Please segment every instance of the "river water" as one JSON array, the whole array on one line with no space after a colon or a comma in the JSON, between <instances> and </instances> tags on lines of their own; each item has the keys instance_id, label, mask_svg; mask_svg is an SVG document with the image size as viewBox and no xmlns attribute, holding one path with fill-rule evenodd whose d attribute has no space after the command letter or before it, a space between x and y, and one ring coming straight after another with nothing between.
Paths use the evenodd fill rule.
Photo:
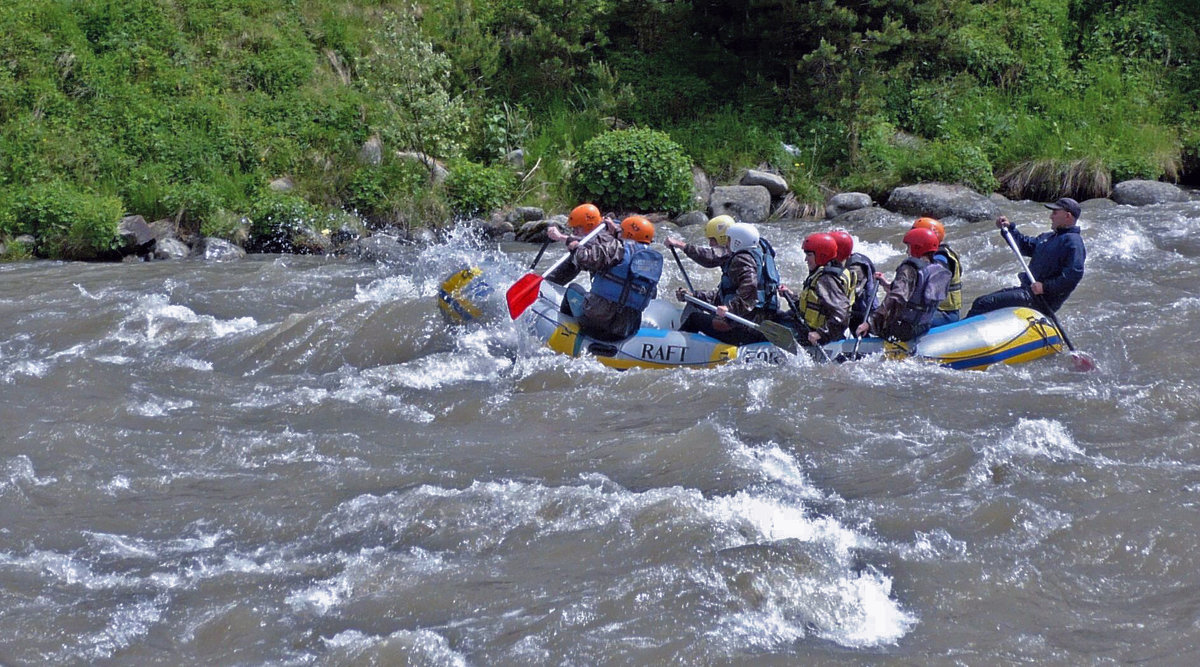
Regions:
<instances>
[{"instance_id":1,"label":"river water","mask_svg":"<svg viewBox=\"0 0 1200 667\"><path fill-rule=\"evenodd\" d=\"M1137 208L1088 201L1081 224L1089 249L1086 278L1059 315L1075 344L1096 359L1098 371L1076 373L1064 356L981 372L951 371L911 361L818 365L801 356L782 366L740 365L708 370L617 371L545 351L519 320L459 330L444 323L434 302L438 285L452 270L482 261L498 295L528 268L536 246L487 246L462 231L393 265L314 257L256 256L230 263L191 261L119 265L34 262L0 265L0 662L4 664L533 664L938 664L1147 662L1193 664L1200 660L1200 367L1189 358L1200 336L1200 198L1192 202ZM1016 263L992 225L950 225L947 237L964 259L966 299L1015 282ZM801 239L821 222L764 225L779 251L785 282L802 281ZM851 229L867 253L890 273L901 258L903 227ZM1048 230L1048 210L1026 201L1005 208L1026 234ZM717 274L691 265L692 281L709 285ZM662 290L684 284L669 262Z\"/></svg>"}]
</instances>

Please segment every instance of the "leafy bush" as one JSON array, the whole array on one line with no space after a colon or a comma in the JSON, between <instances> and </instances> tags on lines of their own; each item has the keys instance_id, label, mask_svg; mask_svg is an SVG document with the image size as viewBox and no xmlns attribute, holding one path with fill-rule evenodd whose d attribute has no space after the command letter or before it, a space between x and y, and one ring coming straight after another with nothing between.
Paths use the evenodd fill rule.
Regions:
<instances>
[{"instance_id":1,"label":"leafy bush","mask_svg":"<svg viewBox=\"0 0 1200 667\"><path fill-rule=\"evenodd\" d=\"M517 176L510 168L501 165L485 166L463 160L453 163L448 167L450 172L445 182L445 188L452 210L457 214L469 216L478 215L501 207L510 202L515 195L517 184Z\"/></svg>"},{"instance_id":2,"label":"leafy bush","mask_svg":"<svg viewBox=\"0 0 1200 667\"><path fill-rule=\"evenodd\" d=\"M88 193L64 181L56 180L31 186L17 200L14 212L21 232L31 232L39 238L39 246L48 257L66 259L94 259L118 247L117 228L124 212L123 204L117 197Z\"/></svg>"},{"instance_id":3,"label":"leafy bush","mask_svg":"<svg viewBox=\"0 0 1200 667\"><path fill-rule=\"evenodd\" d=\"M302 198L290 194L268 191L253 202L250 214L250 228L249 249L264 252L286 252L292 249L294 237L301 231L310 230L321 216L317 209Z\"/></svg>"},{"instance_id":4,"label":"leafy bush","mask_svg":"<svg viewBox=\"0 0 1200 667\"><path fill-rule=\"evenodd\" d=\"M938 140L926 144L914 153L905 155L901 160L897 173L900 180L907 183L934 182L961 184L983 193L992 193L999 185L989 161L979 148L965 141L957 140Z\"/></svg>"},{"instance_id":5,"label":"leafy bush","mask_svg":"<svg viewBox=\"0 0 1200 667\"><path fill-rule=\"evenodd\" d=\"M345 204L375 223L385 223L393 219L404 201L412 197L429 179L428 170L416 160L402 160L389 157L379 166L362 165L354 173L346 189Z\"/></svg>"},{"instance_id":6,"label":"leafy bush","mask_svg":"<svg viewBox=\"0 0 1200 667\"><path fill-rule=\"evenodd\" d=\"M590 140L582 148L576 167L574 185L579 199L593 201L604 209L680 212L688 205L691 191L691 163L684 150L665 133L646 129L609 131Z\"/></svg>"}]
</instances>

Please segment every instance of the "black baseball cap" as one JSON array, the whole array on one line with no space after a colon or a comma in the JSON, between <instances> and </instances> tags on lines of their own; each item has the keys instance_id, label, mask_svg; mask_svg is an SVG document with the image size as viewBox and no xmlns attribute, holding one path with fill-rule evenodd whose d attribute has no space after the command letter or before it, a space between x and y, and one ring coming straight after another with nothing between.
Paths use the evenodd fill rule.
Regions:
<instances>
[{"instance_id":1,"label":"black baseball cap","mask_svg":"<svg viewBox=\"0 0 1200 667\"><path fill-rule=\"evenodd\" d=\"M1045 204L1046 208L1054 210L1065 210L1072 214L1077 221L1081 214L1081 208L1077 201L1068 197L1063 197L1050 204Z\"/></svg>"}]
</instances>

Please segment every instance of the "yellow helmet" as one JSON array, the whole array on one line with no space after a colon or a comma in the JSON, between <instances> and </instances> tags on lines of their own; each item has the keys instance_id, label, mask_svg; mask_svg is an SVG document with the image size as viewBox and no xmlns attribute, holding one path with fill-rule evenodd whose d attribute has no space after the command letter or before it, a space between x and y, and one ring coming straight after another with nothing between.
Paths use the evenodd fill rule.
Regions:
<instances>
[{"instance_id":1,"label":"yellow helmet","mask_svg":"<svg viewBox=\"0 0 1200 667\"><path fill-rule=\"evenodd\" d=\"M731 225L735 224L735 220L730 215L720 215L709 220L706 226L705 237L716 240L721 245L727 245L728 239L726 232Z\"/></svg>"}]
</instances>

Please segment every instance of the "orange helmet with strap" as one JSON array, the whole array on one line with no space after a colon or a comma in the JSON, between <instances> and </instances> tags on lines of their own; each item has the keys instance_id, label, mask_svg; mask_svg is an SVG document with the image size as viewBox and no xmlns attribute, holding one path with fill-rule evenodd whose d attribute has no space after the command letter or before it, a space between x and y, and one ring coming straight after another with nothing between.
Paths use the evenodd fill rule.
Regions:
<instances>
[{"instance_id":1,"label":"orange helmet with strap","mask_svg":"<svg viewBox=\"0 0 1200 667\"><path fill-rule=\"evenodd\" d=\"M591 231L602 222L602 216L600 211L595 205L588 203L584 203L574 208L569 215L568 220L568 225L579 232L586 233Z\"/></svg>"},{"instance_id":2,"label":"orange helmet with strap","mask_svg":"<svg viewBox=\"0 0 1200 667\"><path fill-rule=\"evenodd\" d=\"M945 234L944 225L939 221L933 218L927 217L922 217L913 222L912 229L924 228L933 231L937 236L939 243L944 242Z\"/></svg>"},{"instance_id":3,"label":"orange helmet with strap","mask_svg":"<svg viewBox=\"0 0 1200 667\"><path fill-rule=\"evenodd\" d=\"M927 254L937 251L939 246L939 240L936 234L933 230L925 228L913 228L908 231L903 238L903 242L908 246L910 257L922 257Z\"/></svg>"},{"instance_id":4,"label":"orange helmet with strap","mask_svg":"<svg viewBox=\"0 0 1200 667\"><path fill-rule=\"evenodd\" d=\"M624 219L621 224L621 230L623 238L643 243L649 243L653 241L655 234L655 229L653 224L643 216L637 215L633 215Z\"/></svg>"}]
</instances>

